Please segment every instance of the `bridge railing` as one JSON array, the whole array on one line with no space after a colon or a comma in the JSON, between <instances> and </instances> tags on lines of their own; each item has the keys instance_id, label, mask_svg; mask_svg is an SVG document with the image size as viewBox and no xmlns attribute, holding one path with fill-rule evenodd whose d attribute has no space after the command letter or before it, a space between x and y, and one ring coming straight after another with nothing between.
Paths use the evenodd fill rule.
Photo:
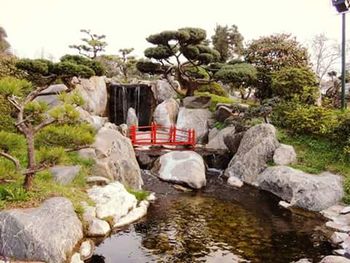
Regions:
<instances>
[{"instance_id":1,"label":"bridge railing","mask_svg":"<svg viewBox=\"0 0 350 263\"><path fill-rule=\"evenodd\" d=\"M179 129L174 126L166 127L153 123L149 126L131 126L129 130L129 136L134 146L151 145L171 145L175 146L179 145L186 146L195 146L196 142L196 137L194 129Z\"/></svg>"}]
</instances>

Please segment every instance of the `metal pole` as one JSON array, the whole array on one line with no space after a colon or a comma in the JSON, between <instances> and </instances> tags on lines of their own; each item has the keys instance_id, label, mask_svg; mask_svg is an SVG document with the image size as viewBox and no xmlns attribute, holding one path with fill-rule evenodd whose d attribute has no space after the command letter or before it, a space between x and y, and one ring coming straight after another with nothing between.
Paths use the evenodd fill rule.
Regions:
<instances>
[{"instance_id":1,"label":"metal pole","mask_svg":"<svg viewBox=\"0 0 350 263\"><path fill-rule=\"evenodd\" d=\"M342 50L341 69L342 73L341 86L341 109L345 109L346 108L345 97L345 73L346 75L345 66L345 52L346 36L346 32L345 28L346 28L345 24L346 20L346 12L342 13Z\"/></svg>"}]
</instances>

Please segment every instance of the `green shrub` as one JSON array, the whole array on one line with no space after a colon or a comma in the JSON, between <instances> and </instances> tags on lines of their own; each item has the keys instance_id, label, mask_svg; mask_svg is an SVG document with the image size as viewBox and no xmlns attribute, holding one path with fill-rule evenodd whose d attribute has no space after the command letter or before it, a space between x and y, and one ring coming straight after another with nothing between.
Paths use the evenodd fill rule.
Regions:
<instances>
[{"instance_id":1,"label":"green shrub","mask_svg":"<svg viewBox=\"0 0 350 263\"><path fill-rule=\"evenodd\" d=\"M59 146L67 148L73 148L84 145L91 144L93 143L94 139L95 132L93 128L88 124L82 124L70 125L64 124L66 125L52 125L46 127L37 134L36 139L36 147L46 147Z\"/></svg>"},{"instance_id":2,"label":"green shrub","mask_svg":"<svg viewBox=\"0 0 350 263\"><path fill-rule=\"evenodd\" d=\"M41 164L42 165L49 166L53 166L57 164L62 164L68 161L68 157L66 152L65 152L64 148L60 147L49 147L51 148L42 147L37 151L36 156L37 162Z\"/></svg>"},{"instance_id":3,"label":"green shrub","mask_svg":"<svg viewBox=\"0 0 350 263\"><path fill-rule=\"evenodd\" d=\"M216 105L219 103L226 103L231 104L235 102L235 100L231 98L220 96L213 94L212 94L208 92L200 92L196 91L195 94L197 96L210 96L211 98L211 105L209 109L212 111L215 111Z\"/></svg>"},{"instance_id":4,"label":"green shrub","mask_svg":"<svg viewBox=\"0 0 350 263\"><path fill-rule=\"evenodd\" d=\"M228 94L220 84L216 82L212 82L212 83L200 85L198 89L196 90L199 92L208 92L212 94L224 97L228 97Z\"/></svg>"},{"instance_id":5,"label":"green shrub","mask_svg":"<svg viewBox=\"0 0 350 263\"><path fill-rule=\"evenodd\" d=\"M2 96L0 94L0 130L3 131L14 132L16 131L15 122L16 121L13 114L14 114L14 110L12 106L8 100Z\"/></svg>"},{"instance_id":6,"label":"green shrub","mask_svg":"<svg viewBox=\"0 0 350 263\"><path fill-rule=\"evenodd\" d=\"M0 185L0 200L7 201L26 201L28 198L28 193L19 185Z\"/></svg>"},{"instance_id":7,"label":"green shrub","mask_svg":"<svg viewBox=\"0 0 350 263\"><path fill-rule=\"evenodd\" d=\"M294 133L300 134L323 135L327 135L332 134L335 128L339 125L339 121L338 116L336 111L326 108L310 105L306 105L289 102L281 103L275 107L272 116L272 122L276 125L280 127L286 128Z\"/></svg>"}]
</instances>

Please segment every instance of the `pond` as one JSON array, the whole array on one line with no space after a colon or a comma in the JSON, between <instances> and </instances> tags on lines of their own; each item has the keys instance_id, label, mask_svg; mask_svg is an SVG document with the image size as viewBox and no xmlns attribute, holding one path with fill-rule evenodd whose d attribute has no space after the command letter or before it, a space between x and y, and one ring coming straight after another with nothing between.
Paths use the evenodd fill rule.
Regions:
<instances>
[{"instance_id":1,"label":"pond","mask_svg":"<svg viewBox=\"0 0 350 263\"><path fill-rule=\"evenodd\" d=\"M269 193L247 186L237 189L230 187L216 174L207 174L208 184L206 188L198 192L185 192L177 190L171 185L160 181L147 173L143 175L146 189L156 192L158 199L150 207L146 217L124 229L116 231L98 245L94 255L90 262L210 262L265 262L291 262L303 258L307 258L317 263L324 255L331 254L331 246L317 229L324 223L318 215L310 213L294 213L278 206L278 199Z\"/></svg>"}]
</instances>

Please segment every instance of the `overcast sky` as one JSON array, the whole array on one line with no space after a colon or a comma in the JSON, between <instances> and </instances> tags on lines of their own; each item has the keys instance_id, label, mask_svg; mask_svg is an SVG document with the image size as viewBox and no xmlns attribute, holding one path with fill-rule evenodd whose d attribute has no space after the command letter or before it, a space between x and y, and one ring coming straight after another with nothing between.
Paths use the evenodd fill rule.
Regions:
<instances>
[{"instance_id":1,"label":"overcast sky","mask_svg":"<svg viewBox=\"0 0 350 263\"><path fill-rule=\"evenodd\" d=\"M274 33L291 33L297 37L299 41L304 43L312 38L316 34L324 32L328 36L340 41L341 33L341 18L331 5L330 0L192 0L100 0L96 1L88 0L0 0L0 26L4 27L7 32L9 41L16 55L23 57L40 57L43 53L46 57L50 55L57 59L65 53L75 53L67 45L79 43L81 36L79 30L83 28L90 29L96 33L106 35L108 44L107 53L115 53L121 48L134 47L136 54L141 55L143 51L148 45L145 39L148 35L165 30L177 29L186 26L206 28L208 36L212 35L215 24L226 25L236 24L246 41ZM350 14L347 33L350 39Z\"/></svg>"}]
</instances>

